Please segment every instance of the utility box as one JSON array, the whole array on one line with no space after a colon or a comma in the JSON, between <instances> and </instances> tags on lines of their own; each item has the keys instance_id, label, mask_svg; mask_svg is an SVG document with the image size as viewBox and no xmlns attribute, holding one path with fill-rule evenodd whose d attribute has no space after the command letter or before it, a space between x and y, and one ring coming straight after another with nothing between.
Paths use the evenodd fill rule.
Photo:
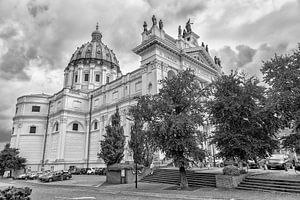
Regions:
<instances>
[{"instance_id":1,"label":"utility box","mask_svg":"<svg viewBox=\"0 0 300 200\"><path fill-rule=\"evenodd\" d=\"M115 164L107 167L106 180L107 183L116 184L121 184L134 183L135 181L136 174L135 173L135 166L132 164ZM145 176L145 173L143 173L145 170L143 166L142 165L138 165L138 181Z\"/></svg>"}]
</instances>

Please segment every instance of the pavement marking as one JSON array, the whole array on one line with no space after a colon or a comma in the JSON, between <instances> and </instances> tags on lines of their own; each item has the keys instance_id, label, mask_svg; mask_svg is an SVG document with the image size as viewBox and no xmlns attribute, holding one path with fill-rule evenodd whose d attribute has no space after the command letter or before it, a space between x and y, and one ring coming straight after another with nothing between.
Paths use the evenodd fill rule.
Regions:
<instances>
[{"instance_id":1,"label":"pavement marking","mask_svg":"<svg viewBox=\"0 0 300 200\"><path fill-rule=\"evenodd\" d=\"M59 199L70 200L78 200L93 199L97 199L94 197L55 197L55 199Z\"/></svg>"}]
</instances>

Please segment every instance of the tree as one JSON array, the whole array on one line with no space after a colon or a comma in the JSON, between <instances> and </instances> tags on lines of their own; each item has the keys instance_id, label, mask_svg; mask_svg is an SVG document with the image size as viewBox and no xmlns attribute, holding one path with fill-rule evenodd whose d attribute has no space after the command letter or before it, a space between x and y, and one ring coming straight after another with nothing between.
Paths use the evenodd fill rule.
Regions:
<instances>
[{"instance_id":1,"label":"tree","mask_svg":"<svg viewBox=\"0 0 300 200\"><path fill-rule=\"evenodd\" d=\"M207 105L210 116L211 123L215 126L215 130L211 143L216 144L216 146L220 151L219 156L227 158L237 158L240 160L246 161L249 159L257 160L257 157L263 158L273 151L277 146L276 134L280 127L280 121L276 116L272 109L267 106L267 100L264 94L265 88L259 85L259 81L253 77L247 78L246 75L235 72L231 72L231 75L223 75L221 76L211 84L212 98Z\"/></svg>"},{"instance_id":2,"label":"tree","mask_svg":"<svg viewBox=\"0 0 300 200\"><path fill-rule=\"evenodd\" d=\"M154 153L156 148L153 140L151 136L152 134L151 129L148 128L147 125L152 120L153 114L152 110L149 109L148 104L152 96L142 96L137 98L137 104L129 109L129 115L133 118L134 123L131 127L131 137L129 142L129 146L133 153L133 158L135 163L141 164L147 167L149 167L152 162Z\"/></svg>"},{"instance_id":3,"label":"tree","mask_svg":"<svg viewBox=\"0 0 300 200\"><path fill-rule=\"evenodd\" d=\"M123 128L120 124L120 118L118 106L116 109L116 113L112 116L112 120L111 125L106 126L106 135L104 135L104 139L101 143L101 151L98 155L99 157L103 159L107 166L117 163L120 163L124 156L125 137Z\"/></svg>"},{"instance_id":4,"label":"tree","mask_svg":"<svg viewBox=\"0 0 300 200\"><path fill-rule=\"evenodd\" d=\"M176 164L179 168L180 176L180 185L182 189L186 189L188 185L185 168L194 158L199 159L199 154L203 156L204 155L203 150L200 149L197 140L197 135L201 134L199 128L203 123L204 109L202 105L203 97L205 97L205 93L200 86L200 82L191 70L185 70L172 77L163 79L161 82L162 87L159 91L159 93L148 99L146 109L152 112L151 119L148 124L148 126L152 133L151 136L157 147L160 150L165 154L166 158L173 159ZM195 152L199 153L197 156Z\"/></svg>"},{"instance_id":5,"label":"tree","mask_svg":"<svg viewBox=\"0 0 300 200\"><path fill-rule=\"evenodd\" d=\"M300 153L300 43L297 49L290 55L285 55L277 56L275 53L275 57L269 60L264 62L261 70L264 76L264 82L268 84L270 87L268 90L268 95L269 103L272 108L280 118L282 122L282 126L292 128L294 133L289 136L284 137L283 145L288 148L297 150L297 153Z\"/></svg>"},{"instance_id":6,"label":"tree","mask_svg":"<svg viewBox=\"0 0 300 200\"><path fill-rule=\"evenodd\" d=\"M11 148L9 143L5 145L4 150L3 149L0 153L0 175L4 176L3 175L6 170L17 170L21 169L25 167L26 159L19 156L19 150L15 148Z\"/></svg>"}]
</instances>

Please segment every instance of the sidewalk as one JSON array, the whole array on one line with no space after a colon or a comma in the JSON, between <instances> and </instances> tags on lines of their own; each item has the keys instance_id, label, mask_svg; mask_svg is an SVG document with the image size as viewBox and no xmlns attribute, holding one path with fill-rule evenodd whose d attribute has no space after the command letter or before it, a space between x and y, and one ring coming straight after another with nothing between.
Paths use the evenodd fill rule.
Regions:
<instances>
[{"instance_id":1,"label":"sidewalk","mask_svg":"<svg viewBox=\"0 0 300 200\"><path fill-rule=\"evenodd\" d=\"M251 200L255 199L275 200L291 200L300 199L300 194L285 193L277 192L270 192L252 191L232 189L227 189L207 187L199 188L195 190L184 191L180 190L172 190L168 189L175 186L174 185L154 183L146 183L138 182L138 187L139 188L135 189L135 184L106 185L104 185L98 188L99 191L107 193L132 195L150 197L158 197L168 199L201 199L216 200Z\"/></svg>"}]
</instances>

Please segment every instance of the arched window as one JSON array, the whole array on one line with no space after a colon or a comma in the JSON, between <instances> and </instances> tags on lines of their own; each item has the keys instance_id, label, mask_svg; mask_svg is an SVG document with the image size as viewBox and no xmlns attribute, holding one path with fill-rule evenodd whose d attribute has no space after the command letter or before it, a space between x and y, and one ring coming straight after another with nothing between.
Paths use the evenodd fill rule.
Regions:
<instances>
[{"instance_id":1,"label":"arched window","mask_svg":"<svg viewBox=\"0 0 300 200\"><path fill-rule=\"evenodd\" d=\"M167 74L168 79L171 79L175 77L176 75L174 71L170 70L169 70Z\"/></svg>"},{"instance_id":2,"label":"arched window","mask_svg":"<svg viewBox=\"0 0 300 200\"><path fill-rule=\"evenodd\" d=\"M78 131L78 127L79 127L78 123L73 123L72 126L72 130L74 131Z\"/></svg>"}]
</instances>

